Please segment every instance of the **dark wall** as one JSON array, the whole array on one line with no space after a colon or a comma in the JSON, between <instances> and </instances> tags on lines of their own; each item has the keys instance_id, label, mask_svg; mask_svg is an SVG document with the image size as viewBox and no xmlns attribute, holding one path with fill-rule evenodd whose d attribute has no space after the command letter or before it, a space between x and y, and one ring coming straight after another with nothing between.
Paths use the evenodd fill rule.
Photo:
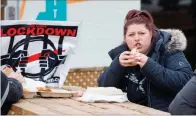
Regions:
<instances>
[{"instance_id":1,"label":"dark wall","mask_svg":"<svg viewBox=\"0 0 196 116\"><path fill-rule=\"evenodd\" d=\"M141 9L144 10L148 10L152 14L155 21L156 26L159 28L174 28L182 30L187 38L188 42L188 44L187 48L184 52L193 69L196 69L196 0L141 0Z\"/></svg>"}]
</instances>

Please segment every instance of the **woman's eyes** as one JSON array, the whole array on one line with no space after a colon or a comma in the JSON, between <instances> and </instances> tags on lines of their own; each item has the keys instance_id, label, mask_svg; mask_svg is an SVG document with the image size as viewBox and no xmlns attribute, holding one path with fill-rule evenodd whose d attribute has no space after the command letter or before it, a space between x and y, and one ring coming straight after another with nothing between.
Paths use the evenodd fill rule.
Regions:
<instances>
[{"instance_id":1,"label":"woman's eyes","mask_svg":"<svg viewBox=\"0 0 196 116\"><path fill-rule=\"evenodd\" d=\"M134 34L129 34L129 36L134 36Z\"/></svg>"},{"instance_id":2,"label":"woman's eyes","mask_svg":"<svg viewBox=\"0 0 196 116\"><path fill-rule=\"evenodd\" d=\"M146 34L142 32L138 34L142 35Z\"/></svg>"},{"instance_id":3,"label":"woman's eyes","mask_svg":"<svg viewBox=\"0 0 196 116\"><path fill-rule=\"evenodd\" d=\"M137 34L141 35L144 35L146 33L143 32L141 32ZM136 34L129 34L130 37L131 35L131 37L135 35Z\"/></svg>"}]
</instances>

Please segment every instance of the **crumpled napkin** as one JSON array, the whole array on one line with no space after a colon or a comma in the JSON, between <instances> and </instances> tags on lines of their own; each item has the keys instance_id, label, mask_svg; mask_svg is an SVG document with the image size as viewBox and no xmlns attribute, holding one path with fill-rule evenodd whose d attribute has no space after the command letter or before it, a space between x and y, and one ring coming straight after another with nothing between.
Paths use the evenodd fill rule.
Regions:
<instances>
[{"instance_id":1,"label":"crumpled napkin","mask_svg":"<svg viewBox=\"0 0 196 116\"><path fill-rule=\"evenodd\" d=\"M119 89L118 89L114 87L88 87L86 91L84 93L82 97L78 98L79 101L86 102L121 102L119 103L123 102L127 102L128 101L127 94L121 91L123 90Z\"/></svg>"},{"instance_id":2,"label":"crumpled napkin","mask_svg":"<svg viewBox=\"0 0 196 116\"><path fill-rule=\"evenodd\" d=\"M32 92L37 92L37 90L38 92L37 87L46 87L46 83L40 81L36 81L32 79L24 77L25 81L26 82L22 84L23 88L24 88Z\"/></svg>"}]
</instances>

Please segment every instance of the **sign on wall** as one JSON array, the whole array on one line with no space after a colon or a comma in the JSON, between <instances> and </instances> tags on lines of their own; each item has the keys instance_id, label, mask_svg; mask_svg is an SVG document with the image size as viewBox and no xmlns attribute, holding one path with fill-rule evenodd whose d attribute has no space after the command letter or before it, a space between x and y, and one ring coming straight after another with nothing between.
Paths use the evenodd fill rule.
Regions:
<instances>
[{"instance_id":1,"label":"sign on wall","mask_svg":"<svg viewBox=\"0 0 196 116\"><path fill-rule=\"evenodd\" d=\"M125 1L115 0L74 0L20 0L20 11L19 15L21 20L53 20L58 21L56 20L67 21L74 21L81 22L80 38L79 43L77 49L70 62L69 65L74 68L81 67L97 67L108 66L111 62L111 60L107 53L108 51L122 43L123 39L123 29L124 19L127 12L131 9L140 9L140 0L130 0Z\"/></svg>"}]
</instances>

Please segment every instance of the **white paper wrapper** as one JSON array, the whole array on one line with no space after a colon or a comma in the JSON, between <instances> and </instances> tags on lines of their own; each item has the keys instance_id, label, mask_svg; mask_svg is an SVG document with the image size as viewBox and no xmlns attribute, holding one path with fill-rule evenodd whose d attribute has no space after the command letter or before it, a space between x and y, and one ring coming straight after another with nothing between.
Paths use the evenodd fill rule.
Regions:
<instances>
[{"instance_id":1,"label":"white paper wrapper","mask_svg":"<svg viewBox=\"0 0 196 116\"><path fill-rule=\"evenodd\" d=\"M37 90L38 92L37 87L46 87L46 84L44 82L40 81L36 81L32 79L28 78L25 78L24 76L25 81L26 82L22 84L23 88L29 90L31 92L37 92Z\"/></svg>"},{"instance_id":2,"label":"white paper wrapper","mask_svg":"<svg viewBox=\"0 0 196 116\"><path fill-rule=\"evenodd\" d=\"M128 101L127 94L122 92L121 90L113 87L89 87L84 93L82 97L78 98L78 100L85 102L121 102L119 103L123 102L127 102Z\"/></svg>"}]
</instances>

